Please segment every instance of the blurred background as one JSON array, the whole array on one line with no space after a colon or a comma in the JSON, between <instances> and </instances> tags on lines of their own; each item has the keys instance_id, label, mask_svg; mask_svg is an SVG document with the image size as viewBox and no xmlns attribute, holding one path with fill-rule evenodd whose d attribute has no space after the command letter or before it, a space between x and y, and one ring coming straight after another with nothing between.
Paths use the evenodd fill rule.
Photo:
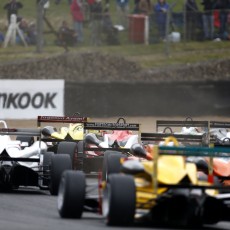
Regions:
<instances>
[{"instance_id":1,"label":"blurred background","mask_svg":"<svg viewBox=\"0 0 230 230\"><path fill-rule=\"evenodd\" d=\"M59 48L66 50L71 46L71 50L100 49L100 51L106 51L131 56L135 60L139 60L144 67L162 66L162 57L153 58L153 55L164 55L167 59L175 55L165 64L171 64L183 62L196 62L199 58L200 60L229 57L229 47L230 5L228 0L226 5L222 6L218 2L226 2L221 0L213 0L211 6L206 4L206 0L142 0L144 1L129 0L127 5L118 5L118 1L112 0L99 0L100 7L92 7L94 0L81 0L81 9L83 16L81 23L83 40L81 40L72 16L71 5L71 1L67 0L21 0L23 7L18 9L17 15L20 28L29 47L26 47L20 36L17 35L16 44L23 46L16 49L29 48L29 50L36 50L38 54L43 51L49 50L49 52L60 52ZM1 0L0 15L0 30L3 38L6 37L9 24L7 17L7 9L3 7L12 0ZM67 27L75 32L75 35L66 34L60 35L62 27ZM6 45L2 37L1 45L2 47L6 46L10 49L9 41ZM187 51L190 52L187 56L179 55L179 53ZM200 51L194 55L189 51ZM78 36L79 40L75 42L74 36ZM141 55L142 60L137 59ZM4 62L4 57L0 59Z\"/></svg>"},{"instance_id":2,"label":"blurred background","mask_svg":"<svg viewBox=\"0 0 230 230\"><path fill-rule=\"evenodd\" d=\"M129 0L127 6L125 0L71 0L18 0L21 4L17 11L16 23L12 24L8 15L8 11L11 0L1 0L0 15L0 39L0 79L65 79L64 113L72 114L79 110L76 106L80 106L80 112L98 117L123 115L134 116L163 116L168 114L173 116L218 115L229 116L230 80L229 62L230 48L229 32L230 26L230 0L138 0ZM135 105L131 102L135 97Z\"/></svg>"}]
</instances>

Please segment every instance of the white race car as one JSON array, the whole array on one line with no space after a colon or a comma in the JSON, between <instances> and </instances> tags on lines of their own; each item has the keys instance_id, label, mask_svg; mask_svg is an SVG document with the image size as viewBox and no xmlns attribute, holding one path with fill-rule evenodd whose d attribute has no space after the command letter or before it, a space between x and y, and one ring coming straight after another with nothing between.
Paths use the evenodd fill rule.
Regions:
<instances>
[{"instance_id":1,"label":"white race car","mask_svg":"<svg viewBox=\"0 0 230 230\"><path fill-rule=\"evenodd\" d=\"M9 128L4 120L0 120L0 125L4 127L0 129L0 190L6 190L16 189L22 186L36 186L45 189L50 189L51 194L56 194L57 192L61 174L65 169L71 169L71 161L69 155L65 154L60 154L56 155L52 152L47 152L47 146L45 142L41 141L41 133L40 129Z\"/></svg>"}]
</instances>

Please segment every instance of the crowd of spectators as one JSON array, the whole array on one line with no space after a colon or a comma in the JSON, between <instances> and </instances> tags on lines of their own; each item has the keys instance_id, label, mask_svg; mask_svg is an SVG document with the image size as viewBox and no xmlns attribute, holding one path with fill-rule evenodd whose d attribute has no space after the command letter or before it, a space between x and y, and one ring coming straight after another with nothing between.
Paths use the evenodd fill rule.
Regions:
<instances>
[{"instance_id":1,"label":"crowd of spectators","mask_svg":"<svg viewBox=\"0 0 230 230\"><path fill-rule=\"evenodd\" d=\"M110 13L110 8L111 0L65 0L69 4L70 14L72 17L73 26L67 25L67 21L63 20L61 25L57 30L59 35L57 43L65 42L68 45L74 45L84 43L84 29L86 17L85 12L85 6L88 5L89 17L88 27L90 30L90 43L97 46L104 43L103 36L106 35L106 42L109 43L109 41L114 40L111 44L119 44L118 37L119 31L115 25L119 25L125 30L129 30L129 16L133 14L140 14L148 16L154 24L155 27L158 33L159 40L165 40L166 36L166 25L173 20L172 14L173 10L171 5L165 0L132 0L134 4L132 4L133 8L130 7L131 0L115 0L116 14L112 21ZM228 27L230 16L230 0L200 0L202 9L200 10L197 3L198 0L186 0L185 2L183 16L186 16L184 22L186 26L185 36L187 40L213 40L217 39L222 40L228 40L230 36L229 35ZM10 21L10 15L14 13L17 17L17 22L20 30L22 31L27 43L32 45L36 44L36 24L33 22L28 22L18 14L19 10L23 9L23 4L19 1L15 0L11 0L2 7L6 11L6 15L9 27ZM0 45L4 40L4 33L0 31ZM55 0L55 4L59 4L62 0ZM17 38L17 43L20 43L20 37ZM170 20L166 19L170 16ZM182 21L185 17L181 18Z\"/></svg>"},{"instance_id":2,"label":"crowd of spectators","mask_svg":"<svg viewBox=\"0 0 230 230\"><path fill-rule=\"evenodd\" d=\"M197 40L198 36L195 30L200 29L202 32L202 36L203 40L229 40L229 32L227 27L229 23L228 18L230 15L230 0L201 0L201 4L203 7L203 11L199 10L196 0L186 0L186 34L188 40Z\"/></svg>"}]
</instances>

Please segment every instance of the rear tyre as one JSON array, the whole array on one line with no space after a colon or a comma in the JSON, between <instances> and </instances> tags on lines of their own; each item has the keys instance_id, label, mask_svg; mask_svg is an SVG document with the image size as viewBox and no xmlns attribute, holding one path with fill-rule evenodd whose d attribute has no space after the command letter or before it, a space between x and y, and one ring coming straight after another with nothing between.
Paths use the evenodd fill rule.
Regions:
<instances>
[{"instance_id":1,"label":"rear tyre","mask_svg":"<svg viewBox=\"0 0 230 230\"><path fill-rule=\"evenodd\" d=\"M74 169L78 170L83 171L83 166L84 168L83 162L84 164L84 150L83 152L84 147L84 143L83 141L79 141L77 144L77 150L74 156Z\"/></svg>"},{"instance_id":2,"label":"rear tyre","mask_svg":"<svg viewBox=\"0 0 230 230\"><path fill-rule=\"evenodd\" d=\"M66 170L68 171L63 172L60 183L58 193L58 209L59 213L62 218L81 218L83 212L85 196L86 185L86 181L84 173L80 171Z\"/></svg>"},{"instance_id":3,"label":"rear tyre","mask_svg":"<svg viewBox=\"0 0 230 230\"><path fill-rule=\"evenodd\" d=\"M124 158L125 156L119 152L115 151L105 151L103 160L102 175L102 180L106 181L109 175L113 173L119 173L121 168L121 161L120 163L121 158Z\"/></svg>"},{"instance_id":4,"label":"rear tyre","mask_svg":"<svg viewBox=\"0 0 230 230\"><path fill-rule=\"evenodd\" d=\"M117 174L109 175L108 182L104 191L103 198L103 214L107 220L107 225L116 225L123 226L132 224L134 220L136 201L136 190L133 176L127 175Z\"/></svg>"},{"instance_id":5,"label":"rear tyre","mask_svg":"<svg viewBox=\"0 0 230 230\"><path fill-rule=\"evenodd\" d=\"M49 152L45 152L43 156L43 165L42 163L43 169L43 186L48 186L50 183L50 178L49 173L51 166L51 159L54 154L53 152L47 151Z\"/></svg>"},{"instance_id":6,"label":"rear tyre","mask_svg":"<svg viewBox=\"0 0 230 230\"><path fill-rule=\"evenodd\" d=\"M72 142L62 141L64 142L60 142L58 145L57 150L57 154L68 154L70 157L72 164L73 168L74 166L74 159L75 153L77 150L77 144L76 142Z\"/></svg>"},{"instance_id":7,"label":"rear tyre","mask_svg":"<svg viewBox=\"0 0 230 230\"><path fill-rule=\"evenodd\" d=\"M51 195L57 195L60 181L62 173L66 170L71 170L72 168L72 163L69 155L65 154L60 154L56 155L53 155L51 158L50 178L50 184L49 188Z\"/></svg>"}]
</instances>

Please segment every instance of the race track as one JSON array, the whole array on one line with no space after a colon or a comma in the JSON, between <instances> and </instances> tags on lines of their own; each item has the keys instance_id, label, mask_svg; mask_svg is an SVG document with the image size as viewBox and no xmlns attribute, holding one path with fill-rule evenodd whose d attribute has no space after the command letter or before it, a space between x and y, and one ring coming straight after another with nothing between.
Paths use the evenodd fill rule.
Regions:
<instances>
[{"instance_id":1,"label":"race track","mask_svg":"<svg viewBox=\"0 0 230 230\"><path fill-rule=\"evenodd\" d=\"M48 191L42 191L36 188L32 188L26 189L24 188L9 194L3 193L0 194L0 229L9 230L64 230L98 230L105 229L120 230L120 227L110 227L106 225L103 219L100 215L88 213L84 213L82 219L79 220L75 219L60 219L57 209L57 197L49 195ZM212 229L221 230L219 229L230 230L230 223L222 222L217 225L209 226L204 227L203 229ZM139 230L150 229L159 229L152 226L148 226L147 223L127 227L124 229L135 229Z\"/></svg>"}]
</instances>

